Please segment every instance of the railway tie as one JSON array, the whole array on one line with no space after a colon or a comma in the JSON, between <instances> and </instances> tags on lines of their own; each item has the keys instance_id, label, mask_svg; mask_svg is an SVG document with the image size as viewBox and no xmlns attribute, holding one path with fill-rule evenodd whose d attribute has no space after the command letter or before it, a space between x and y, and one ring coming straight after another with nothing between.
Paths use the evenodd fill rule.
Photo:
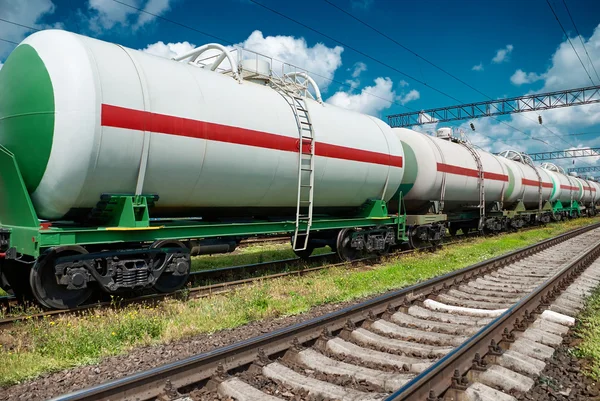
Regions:
<instances>
[{"instance_id":1,"label":"railway tie","mask_svg":"<svg viewBox=\"0 0 600 401\"><path fill-rule=\"evenodd\" d=\"M600 282L600 229L597 225L578 230L402 290L396 291L315 319L155 369L61 397L54 400L131 399L146 400L165 395L164 385L168 381L171 391L168 399L234 399L239 401L317 399L354 400L436 400L441 399L511 401L531 388L542 370L583 306L583 300Z\"/></svg>"}]
</instances>

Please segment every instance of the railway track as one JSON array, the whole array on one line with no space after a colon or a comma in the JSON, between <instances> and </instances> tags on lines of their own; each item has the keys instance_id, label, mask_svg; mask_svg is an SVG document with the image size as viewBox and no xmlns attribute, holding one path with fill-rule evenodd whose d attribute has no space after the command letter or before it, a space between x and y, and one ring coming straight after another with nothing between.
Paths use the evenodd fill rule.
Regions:
<instances>
[{"instance_id":1,"label":"railway track","mask_svg":"<svg viewBox=\"0 0 600 401\"><path fill-rule=\"evenodd\" d=\"M392 292L330 314L251 339L101 385L56 398L61 401L110 399L115 400L185 399L190 392L194 400L234 399L271 401L306 399L378 400L437 400L443 395L446 399L512 401L531 387L537 374L543 370L546 358L550 357L573 321L573 317L583 305L583 299L600 281L600 224L596 224L401 290Z\"/></svg>"},{"instance_id":2,"label":"railway track","mask_svg":"<svg viewBox=\"0 0 600 401\"><path fill-rule=\"evenodd\" d=\"M308 267L304 267L304 264L312 265L317 263L335 259L335 253L328 253L311 256L307 262L299 258L294 258L244 265L219 268L192 272L190 276L190 283L208 282L209 284L188 287L183 291L172 294L151 294L128 298L117 298L110 301L101 301L84 305L68 310L52 310L35 313L10 315L10 309L18 304L16 298L9 296L0 298L4 308L9 316L0 319L0 330L6 330L16 323L30 319L40 319L46 317L55 317L70 314L81 314L97 308L112 307L119 308L136 303L149 303L158 302L166 298L182 296L191 299L221 294L234 290L240 287L260 281L279 278L287 276L302 275L329 268L343 266L353 267L366 263L377 263L387 258L422 251L432 250L439 247L430 246L422 248L394 252L385 256L375 256L358 259L352 262L340 262ZM444 246L458 244L473 238L472 234L456 236L442 245ZM220 281L224 278L255 274L256 276L240 279ZM277 271L285 268L291 268L286 271L264 275L260 272ZM219 282L209 283L214 280ZM274 238L276 242L280 238Z\"/></svg>"}]
</instances>

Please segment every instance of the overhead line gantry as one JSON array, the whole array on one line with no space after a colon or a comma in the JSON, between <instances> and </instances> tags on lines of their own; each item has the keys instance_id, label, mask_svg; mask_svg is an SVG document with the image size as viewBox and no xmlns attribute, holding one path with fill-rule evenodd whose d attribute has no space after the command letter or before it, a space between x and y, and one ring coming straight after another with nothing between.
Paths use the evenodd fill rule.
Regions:
<instances>
[{"instance_id":1,"label":"overhead line gantry","mask_svg":"<svg viewBox=\"0 0 600 401\"><path fill-rule=\"evenodd\" d=\"M408 127L433 123L438 123L484 117L496 116L526 112L546 110L571 106L591 104L600 102L600 85L588 87L521 96L517 97L479 102L424 110L420 111L397 114L388 116L388 122L391 127Z\"/></svg>"}]
</instances>

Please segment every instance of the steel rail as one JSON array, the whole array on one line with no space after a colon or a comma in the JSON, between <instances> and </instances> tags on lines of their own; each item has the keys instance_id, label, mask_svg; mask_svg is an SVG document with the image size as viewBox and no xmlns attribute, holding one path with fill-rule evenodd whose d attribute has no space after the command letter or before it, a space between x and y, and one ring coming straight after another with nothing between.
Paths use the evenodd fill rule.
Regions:
<instances>
[{"instance_id":1,"label":"steel rail","mask_svg":"<svg viewBox=\"0 0 600 401\"><path fill-rule=\"evenodd\" d=\"M468 280L516 261L596 228L600 228L600 223L596 223L529 246L402 289L389 292L366 301L316 318L204 353L92 387L54 398L53 401L87 401L104 399L119 400L148 400L159 396L167 380L176 388L181 388L209 379L221 369L227 371L251 364L261 354L268 356L275 355L292 347L294 342L303 343L315 340L321 336L323 332L334 333L342 329L347 323L358 324L374 315L379 316L392 308L397 308L408 302L423 298L439 289Z\"/></svg>"},{"instance_id":2,"label":"steel rail","mask_svg":"<svg viewBox=\"0 0 600 401\"><path fill-rule=\"evenodd\" d=\"M483 328L474 336L431 366L396 392L385 399L389 401L422 400L436 397L444 393L452 384L453 378L461 377L469 371L473 365L473 359L476 353L482 358L488 354L492 343L501 344L505 338L506 330L512 330L518 322L524 322L533 321L529 313L536 311L541 312L540 308L558 293L566 288L566 284L570 282L589 265L600 256L600 241L598 241L586 249L584 253L553 276L548 279L529 294Z\"/></svg>"}]
</instances>

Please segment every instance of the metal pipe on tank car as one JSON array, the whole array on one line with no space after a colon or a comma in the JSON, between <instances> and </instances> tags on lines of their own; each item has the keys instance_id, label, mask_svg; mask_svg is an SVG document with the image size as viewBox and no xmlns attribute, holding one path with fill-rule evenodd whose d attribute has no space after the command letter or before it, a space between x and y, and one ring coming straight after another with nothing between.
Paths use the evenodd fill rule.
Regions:
<instances>
[{"instance_id":1,"label":"metal pipe on tank car","mask_svg":"<svg viewBox=\"0 0 600 401\"><path fill-rule=\"evenodd\" d=\"M316 99L319 103L323 103L321 93L319 88L315 81L307 74L304 72L291 72L285 74L284 77L293 78L298 77L298 76L305 79L313 88L315 92L315 95Z\"/></svg>"}]
</instances>

